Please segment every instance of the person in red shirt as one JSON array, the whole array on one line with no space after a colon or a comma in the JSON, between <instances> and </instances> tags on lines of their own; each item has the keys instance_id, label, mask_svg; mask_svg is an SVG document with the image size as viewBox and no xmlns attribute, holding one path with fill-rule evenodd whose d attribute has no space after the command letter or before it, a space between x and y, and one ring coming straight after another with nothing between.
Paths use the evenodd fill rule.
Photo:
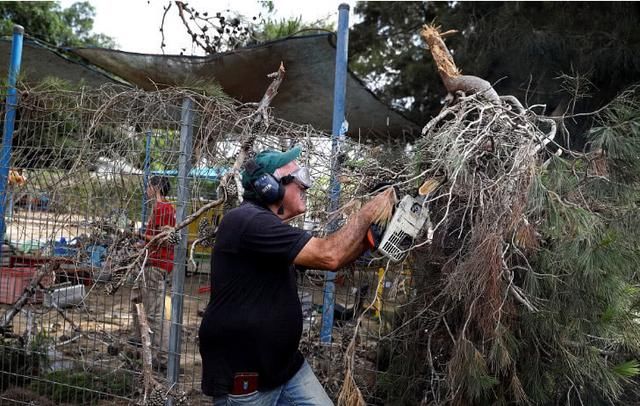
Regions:
<instances>
[{"instance_id":1,"label":"person in red shirt","mask_svg":"<svg viewBox=\"0 0 640 406\"><path fill-rule=\"evenodd\" d=\"M173 269L174 251L174 246L166 242L154 243L147 247L148 254L144 273L140 273L135 280L131 293L131 299L133 306L140 301L144 305L151 333L152 349L154 359L160 368L166 367L169 332L169 321L165 319L165 298L169 290L169 275ZM167 227L174 227L176 222L176 211L172 204L165 199L170 190L169 178L154 175L150 180L146 191L147 197L152 203L152 211L145 232L141 236L144 241L139 244L142 248L153 238ZM137 340L139 342L139 325L136 312L134 310L134 327Z\"/></svg>"},{"instance_id":2,"label":"person in red shirt","mask_svg":"<svg viewBox=\"0 0 640 406\"><path fill-rule=\"evenodd\" d=\"M145 243L150 241L153 237L162 232L165 227L174 227L176 222L176 212L174 206L164 198L171 188L166 177L151 177L147 191L147 197L152 200L153 207L152 212L145 230L144 237ZM173 245L166 243L149 247L148 265L164 270L168 275L173 270L174 250Z\"/></svg>"}]
</instances>

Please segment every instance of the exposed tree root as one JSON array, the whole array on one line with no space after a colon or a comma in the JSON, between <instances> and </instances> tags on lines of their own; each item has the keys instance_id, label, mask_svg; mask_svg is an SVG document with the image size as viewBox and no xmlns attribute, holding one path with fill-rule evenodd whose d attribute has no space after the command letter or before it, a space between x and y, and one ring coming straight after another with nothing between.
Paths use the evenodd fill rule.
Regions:
<instances>
[{"instance_id":1,"label":"exposed tree root","mask_svg":"<svg viewBox=\"0 0 640 406\"><path fill-rule=\"evenodd\" d=\"M442 80L448 92L450 98L454 98L460 92L466 95L476 94L481 94L484 98L492 103L497 104L501 101L498 95L489 82L476 76L466 75L462 75L460 71L456 66L452 56L445 44L439 31L439 28L432 25L424 25L421 31L421 35L428 46L435 62Z\"/></svg>"}]
</instances>

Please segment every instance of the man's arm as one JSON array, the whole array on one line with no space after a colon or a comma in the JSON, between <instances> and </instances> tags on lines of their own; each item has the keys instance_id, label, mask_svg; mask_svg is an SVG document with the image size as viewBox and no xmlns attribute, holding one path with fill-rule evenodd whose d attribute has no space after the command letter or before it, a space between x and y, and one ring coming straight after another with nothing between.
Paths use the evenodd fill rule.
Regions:
<instances>
[{"instance_id":1,"label":"man's arm","mask_svg":"<svg viewBox=\"0 0 640 406\"><path fill-rule=\"evenodd\" d=\"M350 263L359 257L367 248L365 241L366 234L373 221L377 218L382 211L395 203L395 198L392 188L379 194L363 206L361 210L349 219L348 223L336 232L325 238L311 238L294 259L295 264L310 268L332 270L336 270Z\"/></svg>"}]
</instances>

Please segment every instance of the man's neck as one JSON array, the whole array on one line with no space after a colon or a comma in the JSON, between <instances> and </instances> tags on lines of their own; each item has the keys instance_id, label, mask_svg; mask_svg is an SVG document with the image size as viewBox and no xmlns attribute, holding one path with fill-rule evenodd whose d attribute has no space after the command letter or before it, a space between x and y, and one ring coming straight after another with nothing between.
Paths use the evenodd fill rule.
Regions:
<instances>
[{"instance_id":1,"label":"man's neck","mask_svg":"<svg viewBox=\"0 0 640 406\"><path fill-rule=\"evenodd\" d=\"M289 218L290 217L282 204L282 202L277 203L266 206L270 210L283 221Z\"/></svg>"}]
</instances>

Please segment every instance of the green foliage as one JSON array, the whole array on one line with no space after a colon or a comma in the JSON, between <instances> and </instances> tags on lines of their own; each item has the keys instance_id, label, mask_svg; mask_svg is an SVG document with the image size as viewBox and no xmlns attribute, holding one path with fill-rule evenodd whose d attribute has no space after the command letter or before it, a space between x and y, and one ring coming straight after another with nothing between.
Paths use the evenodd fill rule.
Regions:
<instances>
[{"instance_id":1,"label":"green foliage","mask_svg":"<svg viewBox=\"0 0 640 406\"><path fill-rule=\"evenodd\" d=\"M188 78L185 82L178 84L183 88L194 91L205 96L220 99L228 98L228 95L226 95L219 84L213 80L209 79L205 80L205 79Z\"/></svg>"},{"instance_id":2,"label":"green foliage","mask_svg":"<svg viewBox=\"0 0 640 406\"><path fill-rule=\"evenodd\" d=\"M465 339L461 339L458 343L454 351L454 359L450 365L460 366L458 370L452 371L456 381L461 383L461 388L464 392L466 398L473 401L477 401L485 397L488 392L500 382L489 371L485 357L471 342Z\"/></svg>"},{"instance_id":3,"label":"green foliage","mask_svg":"<svg viewBox=\"0 0 640 406\"><path fill-rule=\"evenodd\" d=\"M133 219L140 211L140 198L142 194L141 175L119 175L119 174L95 176L77 171L73 179L69 179L65 192L51 196L50 208L57 213L89 213L97 207L101 207L104 211L102 215L107 216L111 214L107 210L124 210ZM65 184L68 173L49 170L47 174L38 174L41 178L58 179L56 185Z\"/></svg>"},{"instance_id":4,"label":"green foliage","mask_svg":"<svg viewBox=\"0 0 640 406\"><path fill-rule=\"evenodd\" d=\"M106 399L114 396L129 397L135 389L134 385L135 379L131 372L120 370L66 370L50 371L51 362L47 356L52 345L52 338L45 333L40 332L33 337L28 347L20 340L0 338L0 371L4 377L0 384L0 390L4 390L11 386L27 387L34 392L58 404L84 404L97 404L100 399Z\"/></svg>"},{"instance_id":5,"label":"green foliage","mask_svg":"<svg viewBox=\"0 0 640 406\"><path fill-rule=\"evenodd\" d=\"M55 340L45 331L38 331L29 344L29 348L27 350L27 354L29 354L33 365L37 367L37 369L41 371L49 368L51 361L49 358L49 350L52 346Z\"/></svg>"},{"instance_id":6,"label":"green foliage","mask_svg":"<svg viewBox=\"0 0 640 406\"><path fill-rule=\"evenodd\" d=\"M440 100L445 94L444 88L439 79L436 69L419 36L419 30L422 24L433 20L440 10L449 8L445 2L396 2L358 2L354 11L362 20L352 27L350 37L349 66L357 74L385 101L390 104L404 104L403 100L408 101L410 105L405 110L408 115L417 122L424 122L427 117L434 114L441 107Z\"/></svg>"},{"instance_id":7,"label":"green foliage","mask_svg":"<svg viewBox=\"0 0 640 406\"><path fill-rule=\"evenodd\" d=\"M416 356L415 352L408 353L404 344L387 340L383 340L378 345L377 385L378 392L376 395L386 400L388 404L407 406L417 405L422 397L422 388L425 383L424 378L427 372L423 357L427 354L421 353L421 356ZM424 348L414 348L413 351L424 351Z\"/></svg>"},{"instance_id":8,"label":"green foliage","mask_svg":"<svg viewBox=\"0 0 640 406\"><path fill-rule=\"evenodd\" d=\"M80 124L82 122L81 113L74 109L74 99L68 97L72 92L81 88L82 84L75 84L49 76L36 86L33 93L23 93L21 110L19 108L14 139L14 161L13 165L24 168L39 167L49 167L54 165L58 168L67 168L76 158L84 137ZM57 109L46 115L38 108L48 103L52 103L50 99L52 94L56 94Z\"/></svg>"},{"instance_id":9,"label":"green foliage","mask_svg":"<svg viewBox=\"0 0 640 406\"><path fill-rule=\"evenodd\" d=\"M275 8L274 2L271 0L258 0L258 4L265 10L269 13L270 13L274 12Z\"/></svg>"},{"instance_id":10,"label":"green foliage","mask_svg":"<svg viewBox=\"0 0 640 406\"><path fill-rule=\"evenodd\" d=\"M637 376L640 374L640 363L636 360L631 360L624 362L614 366L612 371L617 375L623 378L629 378Z\"/></svg>"},{"instance_id":11,"label":"green foliage","mask_svg":"<svg viewBox=\"0 0 640 406\"><path fill-rule=\"evenodd\" d=\"M321 32L334 31L333 24L323 20L319 20L314 22L303 22L302 16L286 19L285 18L277 19L271 17L264 19L260 25L256 29L254 37L258 42L263 42L299 35L307 35Z\"/></svg>"},{"instance_id":12,"label":"green foliage","mask_svg":"<svg viewBox=\"0 0 640 406\"><path fill-rule=\"evenodd\" d=\"M517 358L517 369L527 394L534 402L544 404L558 397L587 399L591 402L620 399L630 379L638 374L637 358L640 354L640 326L637 322L637 305L639 297L637 270L640 265L640 230L637 226L637 214L639 167L636 161L640 153L640 132L637 124L640 119L640 92L634 87L614 101L598 118L599 125L589 132L589 144L592 151L601 151L595 156L606 161L606 174L594 175L590 155L569 159L554 158L533 186L530 196L530 208L540 220L540 232L544 240L542 248L531 262L536 273L523 276L522 285L529 296L539 299L544 306L540 313L524 313L517 327L519 347L528 349L525 358Z\"/></svg>"},{"instance_id":13,"label":"green foliage","mask_svg":"<svg viewBox=\"0 0 640 406\"><path fill-rule=\"evenodd\" d=\"M640 117L637 113L639 107L637 97L638 88L636 87L628 91L621 97L617 99L600 115L597 125L589 133L587 138L593 150L601 151L606 155L612 183L617 184L632 184L640 181L640 161L637 154L640 149ZM622 191L618 189L608 191L616 195ZM615 123L614 127L605 123Z\"/></svg>"},{"instance_id":14,"label":"green foliage","mask_svg":"<svg viewBox=\"0 0 640 406\"><path fill-rule=\"evenodd\" d=\"M57 46L97 46L109 48L116 47L113 39L103 34L96 34L92 33L95 8L87 1L75 3L63 10L58 3L50 1L38 2L23 2L13 1L11 2L0 2L0 35L11 35L15 23L23 26L27 34Z\"/></svg>"},{"instance_id":15,"label":"green foliage","mask_svg":"<svg viewBox=\"0 0 640 406\"><path fill-rule=\"evenodd\" d=\"M17 347L16 341L4 338L0 338L0 373L15 377L14 379L6 379L0 380L0 391L5 391L10 385L23 385L28 379L25 377L31 375L32 371L27 361L27 358L23 349Z\"/></svg>"},{"instance_id":16,"label":"green foliage","mask_svg":"<svg viewBox=\"0 0 640 406\"><path fill-rule=\"evenodd\" d=\"M640 27L637 23L640 5L632 2L603 3L513 2L358 2L354 10L360 20L353 28L350 38L350 66L383 99L400 107L417 122L422 123L439 112L445 92L430 55L418 33L421 25L434 22L444 30L455 29L460 33L446 38L447 46L454 51L455 62L464 73L481 77L493 83L499 94L513 94L530 105L538 103L546 104L549 112L558 106L570 112L590 111L609 101L621 90L640 79ZM578 97L577 103L569 103L568 89L561 73L581 77L580 93L589 87L595 90L591 97ZM589 120L578 120L569 124L583 130L590 126Z\"/></svg>"},{"instance_id":17,"label":"green foliage","mask_svg":"<svg viewBox=\"0 0 640 406\"><path fill-rule=\"evenodd\" d=\"M46 370L50 364L48 356L48 350L53 340L45 333L39 332L27 346L22 339L15 339L0 337L0 373L8 378L0 380L0 391L4 391L8 386L23 386L29 383L33 377L38 376L40 372Z\"/></svg>"},{"instance_id":18,"label":"green foliage","mask_svg":"<svg viewBox=\"0 0 640 406\"><path fill-rule=\"evenodd\" d=\"M131 373L119 370L103 372L78 370L61 370L48 373L43 376L41 381L35 381L31 383L31 390L55 402L64 403L72 402L76 404L98 404L99 399L107 399L113 396L131 396L134 389L134 378Z\"/></svg>"}]
</instances>

